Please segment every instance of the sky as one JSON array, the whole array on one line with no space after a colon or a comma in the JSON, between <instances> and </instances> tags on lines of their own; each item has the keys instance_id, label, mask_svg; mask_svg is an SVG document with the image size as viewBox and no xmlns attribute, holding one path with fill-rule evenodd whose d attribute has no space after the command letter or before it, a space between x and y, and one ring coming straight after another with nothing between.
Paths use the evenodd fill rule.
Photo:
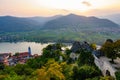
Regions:
<instances>
[{"instance_id":1,"label":"sky","mask_svg":"<svg viewBox=\"0 0 120 80\"><path fill-rule=\"evenodd\" d=\"M0 16L4 16L8 15L15 16L23 17L38 16L45 16L62 15L66 15L71 13L80 15L89 16L97 16L108 15L120 13L120 0L0 0Z\"/></svg>"}]
</instances>

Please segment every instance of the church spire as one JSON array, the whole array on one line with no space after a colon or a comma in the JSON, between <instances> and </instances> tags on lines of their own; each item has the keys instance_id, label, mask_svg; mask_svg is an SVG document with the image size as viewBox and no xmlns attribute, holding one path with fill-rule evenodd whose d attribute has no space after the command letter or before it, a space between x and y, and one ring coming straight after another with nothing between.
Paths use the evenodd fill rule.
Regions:
<instances>
[{"instance_id":1,"label":"church spire","mask_svg":"<svg viewBox=\"0 0 120 80\"><path fill-rule=\"evenodd\" d=\"M28 50L29 55L31 55L31 49L29 45Z\"/></svg>"}]
</instances>

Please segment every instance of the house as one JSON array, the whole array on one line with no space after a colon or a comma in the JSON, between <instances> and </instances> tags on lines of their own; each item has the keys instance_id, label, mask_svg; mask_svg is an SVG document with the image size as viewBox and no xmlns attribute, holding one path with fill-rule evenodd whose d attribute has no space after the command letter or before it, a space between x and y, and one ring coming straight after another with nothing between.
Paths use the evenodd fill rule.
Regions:
<instances>
[{"instance_id":1,"label":"house","mask_svg":"<svg viewBox=\"0 0 120 80\"><path fill-rule=\"evenodd\" d=\"M6 65L9 65L9 60L8 59L11 55L11 53L0 53L0 63L2 63Z\"/></svg>"},{"instance_id":2,"label":"house","mask_svg":"<svg viewBox=\"0 0 120 80\"><path fill-rule=\"evenodd\" d=\"M23 53L19 53L14 55L9 58L9 63L10 65L14 65L18 63L22 64L26 63L27 60L33 57L31 56L33 55L29 55L29 52L21 52Z\"/></svg>"},{"instance_id":3,"label":"house","mask_svg":"<svg viewBox=\"0 0 120 80\"><path fill-rule=\"evenodd\" d=\"M33 57L31 52L31 48L29 46L28 48L28 52L17 53L9 58L9 65L16 65L17 63L21 64L25 64L27 60Z\"/></svg>"},{"instance_id":4,"label":"house","mask_svg":"<svg viewBox=\"0 0 120 80\"><path fill-rule=\"evenodd\" d=\"M32 55L33 58L36 58L40 56L37 54Z\"/></svg>"}]
</instances>

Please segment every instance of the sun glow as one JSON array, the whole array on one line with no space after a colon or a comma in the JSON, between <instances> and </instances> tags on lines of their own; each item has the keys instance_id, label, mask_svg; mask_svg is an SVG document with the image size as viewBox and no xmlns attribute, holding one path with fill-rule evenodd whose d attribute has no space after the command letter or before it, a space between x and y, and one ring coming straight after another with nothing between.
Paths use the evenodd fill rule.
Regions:
<instances>
[{"instance_id":1,"label":"sun glow","mask_svg":"<svg viewBox=\"0 0 120 80\"><path fill-rule=\"evenodd\" d=\"M111 13L116 12L120 12L120 0L0 0L0 15L7 15L24 16L38 16L40 15L45 16L49 16L59 14L66 14L73 13L82 15L86 15L86 14L88 15L92 13L99 15L99 14L104 13L107 11L109 11Z\"/></svg>"},{"instance_id":2,"label":"sun glow","mask_svg":"<svg viewBox=\"0 0 120 80\"><path fill-rule=\"evenodd\" d=\"M90 7L92 6L88 6L82 3L84 0L37 0L33 3L35 3L35 5L39 6L43 6L49 8L61 9L68 10L74 10L87 11L92 8Z\"/></svg>"}]
</instances>

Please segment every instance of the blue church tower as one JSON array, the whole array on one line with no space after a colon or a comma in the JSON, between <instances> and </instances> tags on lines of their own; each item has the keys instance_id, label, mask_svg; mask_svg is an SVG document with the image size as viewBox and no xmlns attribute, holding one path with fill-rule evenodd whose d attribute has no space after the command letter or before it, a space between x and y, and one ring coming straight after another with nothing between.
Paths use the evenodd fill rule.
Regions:
<instances>
[{"instance_id":1,"label":"blue church tower","mask_svg":"<svg viewBox=\"0 0 120 80\"><path fill-rule=\"evenodd\" d=\"M28 47L28 54L31 55L31 49L32 48Z\"/></svg>"}]
</instances>

